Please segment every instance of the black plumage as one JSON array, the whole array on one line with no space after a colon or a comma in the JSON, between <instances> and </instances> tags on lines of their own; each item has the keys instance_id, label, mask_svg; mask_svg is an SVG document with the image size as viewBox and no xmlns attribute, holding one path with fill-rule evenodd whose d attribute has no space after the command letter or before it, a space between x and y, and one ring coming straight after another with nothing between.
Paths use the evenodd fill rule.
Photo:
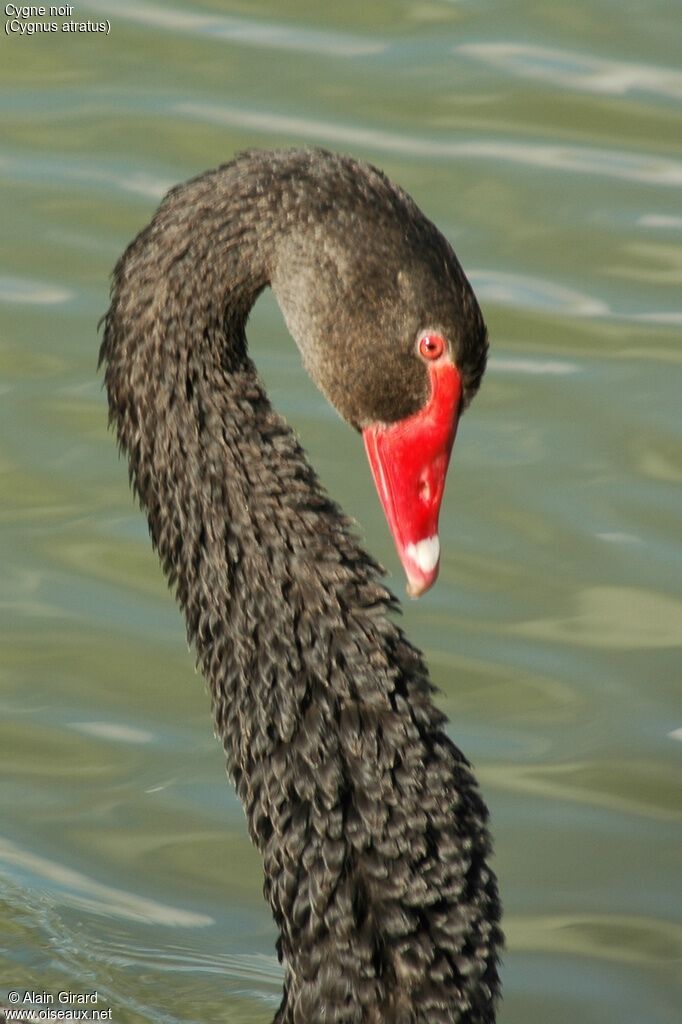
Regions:
<instances>
[{"instance_id":1,"label":"black plumage","mask_svg":"<svg viewBox=\"0 0 682 1024\"><path fill-rule=\"evenodd\" d=\"M360 546L348 521L323 490L292 431L270 406L246 350L245 323L260 290L271 284L311 376L355 428L377 419L390 423L416 411L426 398L426 372L414 356L414 336L422 326L438 328L452 340L468 401L483 374L487 345L481 312L450 246L407 196L373 167L320 150L245 153L232 162L172 190L116 266L101 350L111 415L165 572L186 617L188 635L210 687L217 730L255 843L263 856L266 894L280 932L278 950L286 975L277 1024L492 1024L498 988L499 902L488 859L487 813L469 764L447 736L422 657L387 615L396 607L376 564Z\"/></svg>"}]
</instances>

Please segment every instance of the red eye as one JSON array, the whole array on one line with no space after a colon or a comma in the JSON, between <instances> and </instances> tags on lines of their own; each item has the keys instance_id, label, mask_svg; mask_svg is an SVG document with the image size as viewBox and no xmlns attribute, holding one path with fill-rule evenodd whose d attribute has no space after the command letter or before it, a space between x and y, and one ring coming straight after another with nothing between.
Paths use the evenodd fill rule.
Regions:
<instances>
[{"instance_id":1,"label":"red eye","mask_svg":"<svg viewBox=\"0 0 682 1024\"><path fill-rule=\"evenodd\" d=\"M430 361L436 360L442 355L445 350L445 341L440 335L434 334L429 334L421 337L419 344L419 352L422 357Z\"/></svg>"}]
</instances>

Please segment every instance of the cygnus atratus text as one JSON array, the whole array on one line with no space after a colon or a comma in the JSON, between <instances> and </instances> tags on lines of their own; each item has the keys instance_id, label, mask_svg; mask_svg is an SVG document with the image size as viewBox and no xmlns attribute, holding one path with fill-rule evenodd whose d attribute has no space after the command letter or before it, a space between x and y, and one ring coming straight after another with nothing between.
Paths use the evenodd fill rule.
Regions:
<instances>
[{"instance_id":1,"label":"cygnus atratus text","mask_svg":"<svg viewBox=\"0 0 682 1024\"><path fill-rule=\"evenodd\" d=\"M246 351L245 324L260 290L271 285L311 376L345 419L363 433L378 489L414 595L434 582L438 566L437 516L459 412L477 391L487 351L485 326L474 295L448 242L404 192L373 167L321 150L248 153L171 191L116 266L102 349L112 419L166 574L186 615L188 634L212 693L216 726L265 871L265 892L280 932L277 950L286 971L277 1024L489 1024L495 1019L499 907L495 880L490 868L486 810L467 760L447 737L422 658L387 615L396 605L375 562L361 549L347 520L324 492L289 426L272 410Z\"/></svg>"}]
</instances>

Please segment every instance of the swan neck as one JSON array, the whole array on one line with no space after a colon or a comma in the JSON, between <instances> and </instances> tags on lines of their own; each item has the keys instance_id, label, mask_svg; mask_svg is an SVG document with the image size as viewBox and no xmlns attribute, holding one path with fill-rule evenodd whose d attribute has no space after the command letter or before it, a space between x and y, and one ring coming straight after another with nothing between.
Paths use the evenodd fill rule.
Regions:
<instances>
[{"instance_id":1,"label":"swan neck","mask_svg":"<svg viewBox=\"0 0 682 1024\"><path fill-rule=\"evenodd\" d=\"M270 406L246 349L245 323L256 296L277 275L275 235L287 232L287 186L266 178L260 163L248 175L239 161L171 192L150 224L130 246L116 267L101 352L113 423L169 584L184 612L188 635L211 692L215 721L254 841L263 855L266 894L281 932L278 949L287 969L278 1023L449 1019L462 1024L494 1024L499 905L494 878L486 864L489 848L485 809L468 764L445 734L422 659L386 614L394 603L344 516L324 491L292 431Z\"/></svg>"}]
</instances>

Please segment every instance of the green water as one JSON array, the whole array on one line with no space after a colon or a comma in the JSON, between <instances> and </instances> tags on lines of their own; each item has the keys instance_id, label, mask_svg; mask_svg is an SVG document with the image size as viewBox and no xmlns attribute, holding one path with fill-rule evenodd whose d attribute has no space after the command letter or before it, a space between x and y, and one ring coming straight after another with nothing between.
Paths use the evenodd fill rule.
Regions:
<instances>
[{"instance_id":1,"label":"green water","mask_svg":"<svg viewBox=\"0 0 682 1024\"><path fill-rule=\"evenodd\" d=\"M404 609L404 627L425 650L456 740L473 761L491 809L507 936L500 1024L671 1024L681 1018L680 648L682 633L680 553L682 257L682 85L679 6L665 2L501 3L433 0L332 5L285 1L164 3L77 3L75 18L111 21L111 34L0 36L2 213L0 228L0 1003L11 989L94 991L117 1022L270 1022L281 989L270 914L261 897L260 867L212 734L207 698L111 439L96 367L97 320L106 309L109 272L124 245L145 224L166 188L249 147L318 143L372 160L408 189L451 239L477 290L490 328L493 358L482 391L461 425L442 517L443 566L436 590ZM358 438L335 417L304 375L272 298L265 296L252 317L251 348L278 406L293 421L330 491L359 521L368 546L388 567L395 589L404 587Z\"/></svg>"}]
</instances>

